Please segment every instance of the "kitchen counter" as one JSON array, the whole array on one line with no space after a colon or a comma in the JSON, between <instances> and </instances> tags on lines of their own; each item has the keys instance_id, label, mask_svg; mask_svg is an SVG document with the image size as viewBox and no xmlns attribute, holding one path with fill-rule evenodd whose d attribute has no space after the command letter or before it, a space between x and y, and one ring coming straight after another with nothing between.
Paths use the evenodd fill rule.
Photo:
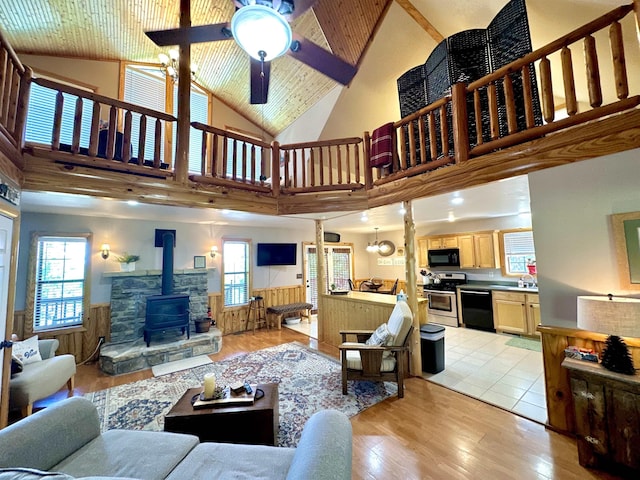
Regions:
<instances>
[{"instance_id":1,"label":"kitchen counter","mask_svg":"<svg viewBox=\"0 0 640 480\"><path fill-rule=\"evenodd\" d=\"M538 293L538 287L520 287L516 284L512 284L506 283L502 284L487 282L471 282L460 286L457 288L462 288L470 290L488 290L511 291L527 293Z\"/></svg>"}]
</instances>

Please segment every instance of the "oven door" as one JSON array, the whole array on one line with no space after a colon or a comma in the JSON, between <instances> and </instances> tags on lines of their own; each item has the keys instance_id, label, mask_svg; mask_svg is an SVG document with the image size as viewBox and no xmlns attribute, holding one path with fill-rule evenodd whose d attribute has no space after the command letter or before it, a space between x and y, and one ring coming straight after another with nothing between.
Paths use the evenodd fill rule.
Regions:
<instances>
[{"instance_id":1,"label":"oven door","mask_svg":"<svg viewBox=\"0 0 640 480\"><path fill-rule=\"evenodd\" d=\"M453 292L429 290L424 290L428 300L428 315L439 315L453 317L457 317L456 294Z\"/></svg>"}]
</instances>

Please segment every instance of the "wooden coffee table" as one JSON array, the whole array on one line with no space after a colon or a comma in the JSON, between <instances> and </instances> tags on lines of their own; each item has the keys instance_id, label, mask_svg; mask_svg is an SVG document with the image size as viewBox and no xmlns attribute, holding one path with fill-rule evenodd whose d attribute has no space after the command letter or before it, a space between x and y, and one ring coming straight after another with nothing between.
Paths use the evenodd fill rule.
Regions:
<instances>
[{"instance_id":1,"label":"wooden coffee table","mask_svg":"<svg viewBox=\"0 0 640 480\"><path fill-rule=\"evenodd\" d=\"M277 445L279 425L279 404L278 383L258 384L256 388L264 391L264 397L254 401L253 405L245 406L221 407L194 409L191 403L191 399L203 390L199 388L192 388L187 391L165 417L164 430L168 432L192 434L198 436L201 442L237 443L263 445Z\"/></svg>"}]
</instances>

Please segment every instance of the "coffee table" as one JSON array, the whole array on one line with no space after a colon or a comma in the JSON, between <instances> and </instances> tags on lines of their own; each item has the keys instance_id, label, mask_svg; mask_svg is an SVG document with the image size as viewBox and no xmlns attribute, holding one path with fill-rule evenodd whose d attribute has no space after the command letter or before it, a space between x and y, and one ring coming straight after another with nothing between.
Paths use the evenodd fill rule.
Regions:
<instances>
[{"instance_id":1,"label":"coffee table","mask_svg":"<svg viewBox=\"0 0 640 480\"><path fill-rule=\"evenodd\" d=\"M279 425L279 403L278 384L274 383L267 384L258 384L256 388L264 391L264 397L254 401L253 405L194 409L191 403L193 396L201 392L202 388L192 388L187 391L165 417L164 430L168 432L192 434L198 436L201 442L211 442L236 443L262 445L277 445Z\"/></svg>"}]
</instances>

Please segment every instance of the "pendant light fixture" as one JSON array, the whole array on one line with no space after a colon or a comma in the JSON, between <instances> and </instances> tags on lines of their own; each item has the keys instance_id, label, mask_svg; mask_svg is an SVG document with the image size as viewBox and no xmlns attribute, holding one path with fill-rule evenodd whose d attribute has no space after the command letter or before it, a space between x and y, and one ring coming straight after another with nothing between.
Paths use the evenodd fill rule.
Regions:
<instances>
[{"instance_id":1,"label":"pendant light fixture","mask_svg":"<svg viewBox=\"0 0 640 480\"><path fill-rule=\"evenodd\" d=\"M378 241L378 227L375 227L375 242L372 244L368 242L368 244L366 248L367 252L371 253L375 253L379 252L380 249Z\"/></svg>"},{"instance_id":2,"label":"pendant light fixture","mask_svg":"<svg viewBox=\"0 0 640 480\"><path fill-rule=\"evenodd\" d=\"M233 37L241 48L256 60L265 61L270 61L286 53L292 42L292 31L289 23L282 15L293 11L293 2L280 2L278 10L262 4L247 4L237 10L231 21L231 29Z\"/></svg>"}]
</instances>

